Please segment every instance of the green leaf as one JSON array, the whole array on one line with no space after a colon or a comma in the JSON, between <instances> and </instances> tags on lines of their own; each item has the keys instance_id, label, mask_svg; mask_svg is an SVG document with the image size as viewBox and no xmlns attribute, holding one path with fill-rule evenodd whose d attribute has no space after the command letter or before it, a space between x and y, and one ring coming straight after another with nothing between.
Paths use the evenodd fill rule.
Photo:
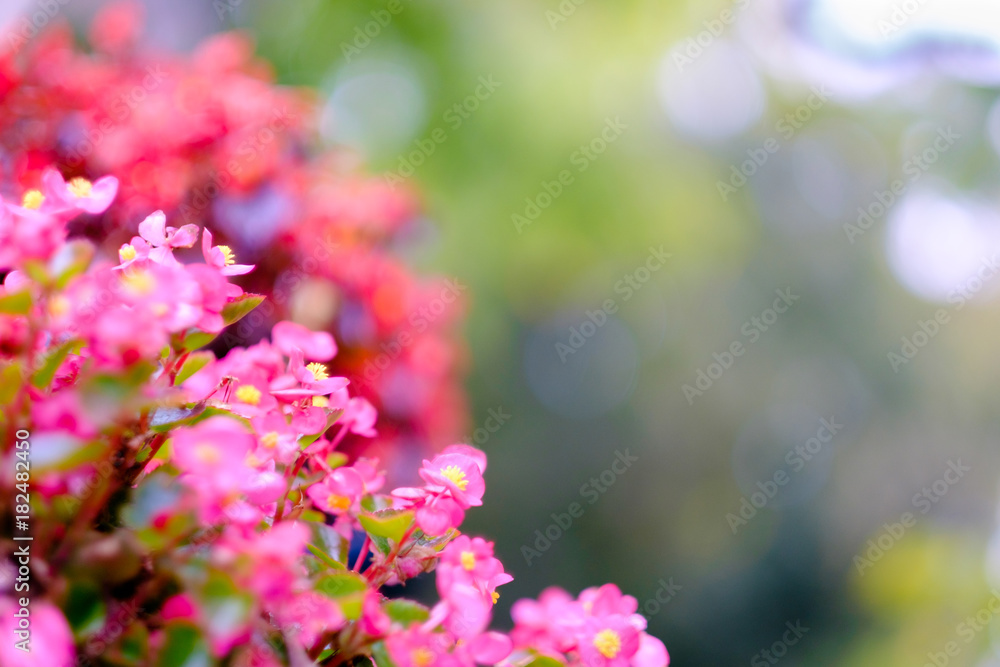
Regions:
<instances>
[{"instance_id":1,"label":"green leaf","mask_svg":"<svg viewBox=\"0 0 1000 667\"><path fill-rule=\"evenodd\" d=\"M145 661L149 654L149 634L146 624L139 622L135 622L130 624L119 642L119 656L130 665L140 665Z\"/></svg>"},{"instance_id":2,"label":"green leaf","mask_svg":"<svg viewBox=\"0 0 1000 667\"><path fill-rule=\"evenodd\" d=\"M79 341L71 340L64 343L51 351L45 359L44 363L34 375L32 379L32 384L39 389L47 387L51 382L56 372L63 361L70 352L79 350L82 343Z\"/></svg>"},{"instance_id":3,"label":"green leaf","mask_svg":"<svg viewBox=\"0 0 1000 667\"><path fill-rule=\"evenodd\" d=\"M553 658L546 656L539 656L523 666L526 667L565 667L563 662L561 662Z\"/></svg>"},{"instance_id":4,"label":"green leaf","mask_svg":"<svg viewBox=\"0 0 1000 667\"><path fill-rule=\"evenodd\" d=\"M216 339L217 334L208 333L193 329L191 329L184 335L182 340L178 343L177 347L186 351L196 350L207 345Z\"/></svg>"},{"instance_id":5,"label":"green leaf","mask_svg":"<svg viewBox=\"0 0 1000 667\"><path fill-rule=\"evenodd\" d=\"M200 352L195 352L189 355L175 377L174 384L179 385L210 363L216 360L215 355L209 351L204 351Z\"/></svg>"},{"instance_id":6,"label":"green leaf","mask_svg":"<svg viewBox=\"0 0 1000 667\"><path fill-rule=\"evenodd\" d=\"M320 548L312 544L307 544L308 550L321 561L333 569L342 571L347 569L345 565L334 559Z\"/></svg>"},{"instance_id":7,"label":"green leaf","mask_svg":"<svg viewBox=\"0 0 1000 667\"><path fill-rule=\"evenodd\" d=\"M180 622L167 625L164 632L164 640L157 663L157 667L208 667L211 663L205 644L197 628L189 623Z\"/></svg>"},{"instance_id":8,"label":"green leaf","mask_svg":"<svg viewBox=\"0 0 1000 667\"><path fill-rule=\"evenodd\" d=\"M383 609L392 620L401 624L405 627L407 627L414 622L423 622L429 617L429 610L424 606L412 601L403 599L395 599L387 602L383 605Z\"/></svg>"},{"instance_id":9,"label":"green leaf","mask_svg":"<svg viewBox=\"0 0 1000 667\"><path fill-rule=\"evenodd\" d=\"M369 534L390 539L396 542L400 542L413 523L414 515L412 511L394 510L385 510L372 514L363 514L359 516L361 524Z\"/></svg>"},{"instance_id":10,"label":"green leaf","mask_svg":"<svg viewBox=\"0 0 1000 667\"><path fill-rule=\"evenodd\" d=\"M349 620L355 620L360 617L365 590L367 589L367 581L359 575L353 572L341 572L321 577L316 584L316 591L337 601L345 617Z\"/></svg>"},{"instance_id":11,"label":"green leaf","mask_svg":"<svg viewBox=\"0 0 1000 667\"><path fill-rule=\"evenodd\" d=\"M322 577L316 582L316 590L334 599L347 596L351 594L365 591L367 587L367 581L357 573L351 572L340 572Z\"/></svg>"},{"instance_id":12,"label":"green leaf","mask_svg":"<svg viewBox=\"0 0 1000 667\"><path fill-rule=\"evenodd\" d=\"M25 274L35 282L42 285L46 285L50 283L50 278L46 264L42 261L37 259L33 259L25 262L22 268Z\"/></svg>"},{"instance_id":13,"label":"green leaf","mask_svg":"<svg viewBox=\"0 0 1000 667\"><path fill-rule=\"evenodd\" d=\"M10 293L0 296L0 314L21 315L25 315L30 311L33 301L30 291L27 288L13 293Z\"/></svg>"},{"instance_id":14,"label":"green leaf","mask_svg":"<svg viewBox=\"0 0 1000 667\"><path fill-rule=\"evenodd\" d=\"M11 403L18 394L23 382L23 366L19 361L15 361L5 366L0 366L0 405L7 405Z\"/></svg>"},{"instance_id":15,"label":"green leaf","mask_svg":"<svg viewBox=\"0 0 1000 667\"><path fill-rule=\"evenodd\" d=\"M97 585L93 583L82 581L75 581L70 586L67 598L64 607L66 617L75 636L78 640L97 632L104 625L106 608Z\"/></svg>"},{"instance_id":16,"label":"green leaf","mask_svg":"<svg viewBox=\"0 0 1000 667\"><path fill-rule=\"evenodd\" d=\"M76 276L82 274L89 266L95 254L96 249L91 242L81 239L74 239L67 243L63 251L68 251L68 257L59 262L59 273L56 279L56 287L62 289Z\"/></svg>"},{"instance_id":17,"label":"green leaf","mask_svg":"<svg viewBox=\"0 0 1000 667\"><path fill-rule=\"evenodd\" d=\"M373 644L371 648L372 656L376 663L381 667L396 667L396 665L391 659L385 644L383 641L378 641Z\"/></svg>"},{"instance_id":18,"label":"green leaf","mask_svg":"<svg viewBox=\"0 0 1000 667\"><path fill-rule=\"evenodd\" d=\"M172 430L178 426L184 424L189 423L201 414L205 408L202 404L193 408L175 407L165 407L157 408L150 417L150 427L153 431L162 433Z\"/></svg>"},{"instance_id":19,"label":"green leaf","mask_svg":"<svg viewBox=\"0 0 1000 667\"><path fill-rule=\"evenodd\" d=\"M239 321L248 314L255 308L263 302L266 296L258 294L246 293L228 303L223 308L221 314L225 324L227 326Z\"/></svg>"}]
</instances>

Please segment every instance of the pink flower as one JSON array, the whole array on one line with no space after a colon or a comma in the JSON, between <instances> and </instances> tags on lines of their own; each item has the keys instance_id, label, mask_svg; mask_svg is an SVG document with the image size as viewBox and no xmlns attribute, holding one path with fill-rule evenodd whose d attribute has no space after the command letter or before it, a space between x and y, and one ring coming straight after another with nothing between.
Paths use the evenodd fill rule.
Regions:
<instances>
[{"instance_id":1,"label":"pink flower","mask_svg":"<svg viewBox=\"0 0 1000 667\"><path fill-rule=\"evenodd\" d=\"M0 199L0 269L20 266L28 259L39 259L46 260L51 257L66 238L66 222L55 215L4 203Z\"/></svg>"},{"instance_id":2,"label":"pink flower","mask_svg":"<svg viewBox=\"0 0 1000 667\"><path fill-rule=\"evenodd\" d=\"M430 461L424 460L419 475L427 482L429 491L447 491L454 500L464 509L473 506L481 506L485 485L480 468L475 458L464 454L440 454Z\"/></svg>"},{"instance_id":3,"label":"pink flower","mask_svg":"<svg viewBox=\"0 0 1000 667\"><path fill-rule=\"evenodd\" d=\"M493 556L493 543L478 538L471 539L466 536L460 536L449 544L442 554L437 573L437 587L443 601L449 605L451 611L445 621L445 626L458 637L469 639L483 632L490 621L492 607L499 596L495 588L514 579L505 572L501 562Z\"/></svg>"},{"instance_id":4,"label":"pink flower","mask_svg":"<svg viewBox=\"0 0 1000 667\"><path fill-rule=\"evenodd\" d=\"M45 599L32 598L28 610L31 631L19 629L19 621L16 615L21 608L17 599L3 595L0 599L0 634L4 639L0 644L0 664L21 667L71 667L75 661L74 640L69 626L61 611Z\"/></svg>"},{"instance_id":5,"label":"pink flower","mask_svg":"<svg viewBox=\"0 0 1000 667\"><path fill-rule=\"evenodd\" d=\"M633 667L668 667L670 658L665 646L662 641L642 631L639 640L639 648L632 659L632 663Z\"/></svg>"},{"instance_id":6,"label":"pink flower","mask_svg":"<svg viewBox=\"0 0 1000 667\"><path fill-rule=\"evenodd\" d=\"M305 366L302 351L296 347L292 351L287 373L277 378L271 382L270 388L272 395L287 400L292 401L302 398L316 396L324 396L345 388L350 382L344 377L329 377L327 368L316 361Z\"/></svg>"},{"instance_id":7,"label":"pink flower","mask_svg":"<svg viewBox=\"0 0 1000 667\"><path fill-rule=\"evenodd\" d=\"M576 644L576 630L582 628L585 618L585 613L581 604L574 600L570 594L558 587L550 587L542 591L537 601L530 599L521 599L514 603L511 609L511 615L516 627L510 633L516 647L523 648L531 647L547 653L558 654L570 651Z\"/></svg>"},{"instance_id":8,"label":"pink flower","mask_svg":"<svg viewBox=\"0 0 1000 667\"><path fill-rule=\"evenodd\" d=\"M457 528L464 520L464 510L459 503L447 496L432 497L428 502L417 509L415 517L418 527L427 534L433 536L443 535L453 528Z\"/></svg>"},{"instance_id":9,"label":"pink flower","mask_svg":"<svg viewBox=\"0 0 1000 667\"><path fill-rule=\"evenodd\" d=\"M340 422L348 426L351 432L364 437L375 437L377 434L374 428L377 418L377 413L374 407L365 399L361 397L355 397L350 399L344 413L340 418Z\"/></svg>"},{"instance_id":10,"label":"pink flower","mask_svg":"<svg viewBox=\"0 0 1000 667\"><path fill-rule=\"evenodd\" d=\"M200 509L204 518L217 515L225 505L238 496L251 481L253 472L246 464L247 455L255 445L254 437L235 420L221 416L214 416L194 426L175 430L171 439L173 461L186 476L187 484L199 495Z\"/></svg>"},{"instance_id":11,"label":"pink flower","mask_svg":"<svg viewBox=\"0 0 1000 667\"><path fill-rule=\"evenodd\" d=\"M164 213L158 210L146 217L138 226L139 235L154 247L179 248L191 248L197 240L198 228L195 224L188 224L178 228L166 226L166 218Z\"/></svg>"},{"instance_id":12,"label":"pink flower","mask_svg":"<svg viewBox=\"0 0 1000 667\"><path fill-rule=\"evenodd\" d=\"M445 447L440 454L460 454L473 458L481 471L484 475L487 468L487 457L484 451L463 443L457 443Z\"/></svg>"},{"instance_id":13,"label":"pink flower","mask_svg":"<svg viewBox=\"0 0 1000 667\"><path fill-rule=\"evenodd\" d=\"M320 637L329 632L335 632L345 626L346 620L339 606L331 599L318 593L308 591L296 595L290 600L282 600L275 614L276 620L291 636L296 637L304 647L311 647Z\"/></svg>"},{"instance_id":14,"label":"pink flower","mask_svg":"<svg viewBox=\"0 0 1000 667\"><path fill-rule=\"evenodd\" d=\"M290 321L281 321L274 325L271 336L274 346L286 356L291 357L296 349L300 350L304 358L311 361L324 362L333 359L337 352L337 346L332 336L326 332L313 332L303 326Z\"/></svg>"},{"instance_id":15,"label":"pink flower","mask_svg":"<svg viewBox=\"0 0 1000 667\"><path fill-rule=\"evenodd\" d=\"M639 631L621 616L612 616L605 619L592 619L587 623L586 628L580 638L578 649L581 658L585 664L595 667L630 667L632 658L639 649Z\"/></svg>"},{"instance_id":16,"label":"pink flower","mask_svg":"<svg viewBox=\"0 0 1000 667\"><path fill-rule=\"evenodd\" d=\"M456 648L456 655L460 657L467 657L466 662L470 659L478 664L493 665L499 663L509 656L513 649L513 645L509 637L499 632L490 631L481 634L459 644Z\"/></svg>"},{"instance_id":17,"label":"pink flower","mask_svg":"<svg viewBox=\"0 0 1000 667\"><path fill-rule=\"evenodd\" d=\"M242 275L248 273L254 269L254 265L246 265L234 264L235 258L233 252L229 247L224 245L212 246L212 234L207 228L203 230L202 241L202 250L204 258L207 264L219 270L225 276Z\"/></svg>"},{"instance_id":18,"label":"pink flower","mask_svg":"<svg viewBox=\"0 0 1000 667\"><path fill-rule=\"evenodd\" d=\"M68 211L102 214L110 205L118 191L118 179L113 176L105 176L92 183L83 177L73 178L67 183L56 169L47 169L42 177L44 199L41 206L61 212Z\"/></svg>"},{"instance_id":19,"label":"pink flower","mask_svg":"<svg viewBox=\"0 0 1000 667\"><path fill-rule=\"evenodd\" d=\"M322 481L309 487L307 493L317 507L326 512L337 515L343 514L357 509L357 504L364 492L365 486L363 479L356 470L349 468L337 468Z\"/></svg>"},{"instance_id":20,"label":"pink flower","mask_svg":"<svg viewBox=\"0 0 1000 667\"><path fill-rule=\"evenodd\" d=\"M418 626L414 626L407 630L390 636L386 639L386 646L393 662L399 667L458 667L462 664L448 653L452 643L443 633L428 632L423 630Z\"/></svg>"},{"instance_id":21,"label":"pink flower","mask_svg":"<svg viewBox=\"0 0 1000 667\"><path fill-rule=\"evenodd\" d=\"M381 594L368 588L364 593L361 616L359 620L360 629L365 634L374 637L380 637L386 635L391 627L391 618L381 609Z\"/></svg>"}]
</instances>

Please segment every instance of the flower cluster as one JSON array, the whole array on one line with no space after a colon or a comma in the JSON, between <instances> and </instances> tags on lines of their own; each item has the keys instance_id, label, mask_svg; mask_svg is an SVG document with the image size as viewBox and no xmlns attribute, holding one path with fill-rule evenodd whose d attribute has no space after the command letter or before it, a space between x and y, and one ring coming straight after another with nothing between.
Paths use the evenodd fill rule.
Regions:
<instances>
[{"instance_id":1,"label":"flower cluster","mask_svg":"<svg viewBox=\"0 0 1000 667\"><path fill-rule=\"evenodd\" d=\"M161 210L144 217L113 259L69 231L81 217L102 215L120 189L116 177L67 180L50 167L14 201L0 200L0 274L0 434L5 470L13 472L15 459L29 462L30 476L3 479L4 502L19 490L26 504L0 511L32 517L31 567L25 577L11 549L0 565L0 664L67 667L82 659L120 665L377 665L383 667L570 665L665 667L669 661L662 643L646 634L634 600L611 585L584 591L576 601L556 588L514 605L515 630L508 634L489 630L498 588L512 580L487 540L460 533L466 510L482 504L487 456L469 445L455 444L424 460L418 472L421 485L390 488L378 459L346 454L343 443L377 436L377 409L329 366L340 352L332 335L288 320L276 323L267 339L217 355L205 348L265 300L229 281L255 270L195 223L174 226ZM440 601L431 607L385 594L385 587L399 585L434 570ZM31 594L31 631L20 634L19 597Z\"/></svg>"},{"instance_id":2,"label":"flower cluster","mask_svg":"<svg viewBox=\"0 0 1000 667\"><path fill-rule=\"evenodd\" d=\"M292 320L335 335L343 349L329 365L330 374L355 377L355 392L376 407L377 427L368 441L344 443L350 453L380 456L393 478L402 478L422 458L461 438L468 426L465 394L461 385L464 357L454 329L464 301L444 280L418 278L396 252L421 229L414 194L404 187L395 188L360 172L357 159L343 151L315 151L315 92L275 86L270 65L253 57L251 40L237 33L212 36L186 57L150 50L142 36L142 9L136 2L110 2L89 30L90 49L76 47L73 32L58 19L30 42L18 34L0 36L0 181L25 189L36 186L44 169L53 164L68 177L94 180L94 202L106 195L96 177L110 174L118 179L121 196L102 211L93 206L74 225L74 233L88 238L109 253L127 243L121 263L186 249L192 223L212 229L220 245L208 262L232 277L243 269L226 261L234 255L258 268L239 280L243 288L268 296L262 305L212 343L217 354L261 340L279 321ZM134 241L136 220L158 209L178 227L173 233L140 233ZM39 244L52 243L28 218L8 232ZM0 256L10 252L5 239L0 239Z\"/></svg>"}]
</instances>

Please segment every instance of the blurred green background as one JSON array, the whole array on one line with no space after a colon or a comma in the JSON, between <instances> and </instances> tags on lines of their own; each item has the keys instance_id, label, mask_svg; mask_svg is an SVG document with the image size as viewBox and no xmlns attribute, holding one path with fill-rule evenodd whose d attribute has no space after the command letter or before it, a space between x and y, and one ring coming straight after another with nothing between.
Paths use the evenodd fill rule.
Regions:
<instances>
[{"instance_id":1,"label":"blurred green background","mask_svg":"<svg viewBox=\"0 0 1000 667\"><path fill-rule=\"evenodd\" d=\"M999 317L991 259L1000 249L998 206L997 10L988 3L811 1L655 2L651 0L473 3L444 0L230 0L149 3L151 42L187 50L206 34L234 27L249 31L283 83L318 87L325 111L317 123L326 142L350 147L372 170L417 189L426 207L405 252L424 270L453 276L470 287L472 305L465 332L471 359L472 428L500 426L477 442L490 454L486 504L468 515L467 529L491 537L515 581L504 587L496 617L503 626L511 603L552 583L574 591L612 580L636 598L677 665L998 665L998 628L989 605L1000 576L996 530L999 355L992 350ZM644 272L652 247L671 255L660 269ZM778 289L793 297L785 313L770 313ZM809 628L792 646L785 623ZM610 473L619 451L637 460ZM84 18L96 3L81 3L70 11ZM597 313L611 299L614 314Z\"/></svg>"}]
</instances>

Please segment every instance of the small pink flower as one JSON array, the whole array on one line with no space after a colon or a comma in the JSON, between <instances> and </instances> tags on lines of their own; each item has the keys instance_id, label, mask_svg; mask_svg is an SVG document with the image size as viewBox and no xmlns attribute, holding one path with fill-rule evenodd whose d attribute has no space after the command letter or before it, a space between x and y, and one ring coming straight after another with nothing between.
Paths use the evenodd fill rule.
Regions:
<instances>
[{"instance_id":1,"label":"small pink flower","mask_svg":"<svg viewBox=\"0 0 1000 667\"><path fill-rule=\"evenodd\" d=\"M351 432L364 437L375 437L377 434L374 428L377 418L377 413L375 408L365 399L361 397L355 397L350 399L344 413L340 418L340 422L349 426Z\"/></svg>"},{"instance_id":2,"label":"small pink flower","mask_svg":"<svg viewBox=\"0 0 1000 667\"><path fill-rule=\"evenodd\" d=\"M254 265L243 265L234 263L235 259L233 252L229 247L224 245L216 246L211 245L213 238L211 233L206 227L203 231L202 240L202 250L204 258L207 264L217 269L225 276L242 275L248 273L254 269Z\"/></svg>"},{"instance_id":3,"label":"small pink flower","mask_svg":"<svg viewBox=\"0 0 1000 667\"><path fill-rule=\"evenodd\" d=\"M440 496L432 499L426 504L416 510L415 519L419 528L428 535L435 536L443 535L453 528L457 528L464 520L464 509L452 498L445 496Z\"/></svg>"},{"instance_id":4,"label":"small pink flower","mask_svg":"<svg viewBox=\"0 0 1000 667\"><path fill-rule=\"evenodd\" d=\"M296 349L300 350L304 358L311 361L324 362L333 359L337 352L337 346L332 336L326 332L314 332L299 324L289 321L281 321L274 325L271 336L274 346L286 356L291 357Z\"/></svg>"},{"instance_id":5,"label":"small pink flower","mask_svg":"<svg viewBox=\"0 0 1000 667\"><path fill-rule=\"evenodd\" d=\"M282 600L275 614L277 621L291 636L296 637L303 647L311 647L320 637L328 632L334 632L345 626L346 620L339 606L331 599L318 593L308 591L296 595L290 600Z\"/></svg>"},{"instance_id":6,"label":"small pink flower","mask_svg":"<svg viewBox=\"0 0 1000 667\"><path fill-rule=\"evenodd\" d=\"M458 667L462 664L448 653L452 643L443 633L423 631L419 626L414 626L409 629L399 633L394 633L386 639L386 646L393 662L399 667Z\"/></svg>"},{"instance_id":7,"label":"small pink flower","mask_svg":"<svg viewBox=\"0 0 1000 667\"><path fill-rule=\"evenodd\" d=\"M69 625L61 611L51 603L44 599L32 599L28 608L30 623L30 642L29 631L19 630L18 619L15 615L21 607L15 598L0 594L0 635L4 636L0 644L0 664L21 667L71 667L75 661L74 641ZM28 642L23 645L27 650L23 651L16 647L23 640ZM24 632L23 636L18 632Z\"/></svg>"},{"instance_id":8,"label":"small pink flower","mask_svg":"<svg viewBox=\"0 0 1000 667\"><path fill-rule=\"evenodd\" d=\"M461 638L468 639L484 631L490 619L492 607L499 596L495 587L512 581L513 577L504 572L503 564L493 556L493 544L477 537L473 539L461 535L445 548L438 566L437 575L437 587L442 599L450 606L451 610L444 626Z\"/></svg>"},{"instance_id":9,"label":"small pink flower","mask_svg":"<svg viewBox=\"0 0 1000 667\"><path fill-rule=\"evenodd\" d=\"M328 513L339 515L355 510L359 501L365 490L364 480L358 472L351 468L342 468L336 469L321 482L310 486L307 493L317 507Z\"/></svg>"},{"instance_id":10,"label":"small pink flower","mask_svg":"<svg viewBox=\"0 0 1000 667\"><path fill-rule=\"evenodd\" d=\"M72 178L68 183L56 169L47 169L42 176L43 192L45 199L41 204L50 206L57 211L77 211L95 214L103 213L110 205L118 191L118 179L113 176L105 176L92 183L83 177Z\"/></svg>"},{"instance_id":11,"label":"small pink flower","mask_svg":"<svg viewBox=\"0 0 1000 667\"><path fill-rule=\"evenodd\" d=\"M198 226L190 223L179 228L166 226L166 216L162 211L158 210L146 217L138 226L139 235L153 247L169 249L192 247L197 240Z\"/></svg>"},{"instance_id":12,"label":"small pink flower","mask_svg":"<svg viewBox=\"0 0 1000 667\"><path fill-rule=\"evenodd\" d=\"M365 591L362 606L362 612L359 622L361 631L365 634L374 637L380 637L386 635L389 631L391 627L391 618L381 609L381 594L373 590L369 589Z\"/></svg>"},{"instance_id":13,"label":"small pink flower","mask_svg":"<svg viewBox=\"0 0 1000 667\"><path fill-rule=\"evenodd\" d=\"M424 460L419 474L428 484L431 491L446 490L463 509L473 506L481 506L485 485L480 467L473 457L463 454L440 454L430 461Z\"/></svg>"},{"instance_id":14,"label":"small pink flower","mask_svg":"<svg viewBox=\"0 0 1000 667\"><path fill-rule=\"evenodd\" d=\"M666 648L662 641L657 638L642 632L639 639L639 648L632 659L632 667L668 667L670 662L670 658Z\"/></svg>"},{"instance_id":15,"label":"small pink flower","mask_svg":"<svg viewBox=\"0 0 1000 667\"><path fill-rule=\"evenodd\" d=\"M581 657L585 664L595 667L630 667L632 658L639 649L639 631L620 616L612 616L605 619L592 619L580 637L578 649Z\"/></svg>"}]
</instances>

